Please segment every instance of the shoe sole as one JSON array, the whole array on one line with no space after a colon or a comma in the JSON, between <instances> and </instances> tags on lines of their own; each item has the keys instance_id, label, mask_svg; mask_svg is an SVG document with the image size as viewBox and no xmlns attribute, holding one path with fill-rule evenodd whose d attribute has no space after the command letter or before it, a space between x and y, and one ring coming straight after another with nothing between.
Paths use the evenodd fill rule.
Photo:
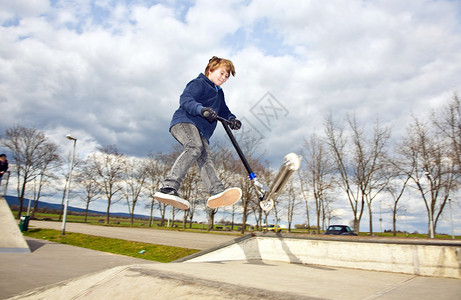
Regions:
<instances>
[{"instance_id":1,"label":"shoe sole","mask_svg":"<svg viewBox=\"0 0 461 300\"><path fill-rule=\"evenodd\" d=\"M214 208L230 206L234 205L235 203L239 201L242 195L242 192L240 188L230 188L217 195L213 196L208 199L207 204L210 208L214 209Z\"/></svg>"},{"instance_id":2,"label":"shoe sole","mask_svg":"<svg viewBox=\"0 0 461 300\"><path fill-rule=\"evenodd\" d=\"M190 206L189 202L177 196L173 195L164 194L159 192L154 193L154 198L158 201L162 203L167 204L179 209L183 210L187 210L191 207Z\"/></svg>"}]
</instances>

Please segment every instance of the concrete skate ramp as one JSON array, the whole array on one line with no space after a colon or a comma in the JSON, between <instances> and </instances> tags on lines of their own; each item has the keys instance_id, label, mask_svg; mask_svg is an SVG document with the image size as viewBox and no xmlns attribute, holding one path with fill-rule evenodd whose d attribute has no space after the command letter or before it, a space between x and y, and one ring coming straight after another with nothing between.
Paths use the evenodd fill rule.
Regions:
<instances>
[{"instance_id":1,"label":"concrete skate ramp","mask_svg":"<svg viewBox=\"0 0 461 300\"><path fill-rule=\"evenodd\" d=\"M461 285L459 279L428 277L403 274L360 270L257 260L246 260L244 261L226 261L202 263L178 263L122 266L38 289L18 295L10 299L83 299L87 300L118 299L198 299L202 300L229 299L375 299L403 299L407 300L432 299L445 300L458 299L461 292Z\"/></svg>"},{"instance_id":2,"label":"concrete skate ramp","mask_svg":"<svg viewBox=\"0 0 461 300\"><path fill-rule=\"evenodd\" d=\"M241 262L230 262L226 265L219 266L220 270L216 274L216 264L163 264L122 266L98 273L79 278L79 279L62 282L56 285L30 291L9 299L132 299L203 299L207 300L224 299L285 299L296 298L296 294L279 290L267 290L263 287L252 286L247 288L237 282L243 278L238 271L242 266ZM258 277L257 273L250 271L250 265L245 267L253 276ZM248 282L252 280L249 276L243 279ZM236 278L230 278L233 274Z\"/></svg>"},{"instance_id":3,"label":"concrete skate ramp","mask_svg":"<svg viewBox=\"0 0 461 300\"><path fill-rule=\"evenodd\" d=\"M183 262L200 262L248 260L277 261L283 262L336 267L342 267L374 271L379 271L461 279L461 241L457 240L409 239L370 237L310 235L268 234L257 233L236 239L234 243L230 243L209 251L203 251L179 260Z\"/></svg>"},{"instance_id":4,"label":"concrete skate ramp","mask_svg":"<svg viewBox=\"0 0 461 300\"><path fill-rule=\"evenodd\" d=\"M357 238L315 237L298 238L287 235L263 234L250 234L210 249L169 264L150 264L122 266L44 287L20 294L10 299L181 299L360 299L457 299L461 293L459 269L460 242L441 242L437 245L433 242L398 244L380 239ZM361 262L366 262L376 269L382 269L381 265L412 265L413 271L408 273L395 271L386 272L362 269ZM431 265L435 259L438 263L434 277L418 276L413 274L429 268L425 266L424 259ZM340 264L341 260L352 265L346 268L326 265ZM407 252L412 253L412 258L408 261ZM383 257L387 257L387 262L380 261Z\"/></svg>"},{"instance_id":5,"label":"concrete skate ramp","mask_svg":"<svg viewBox=\"0 0 461 300\"><path fill-rule=\"evenodd\" d=\"M29 247L23 236L13 215L9 206L4 198L5 197L0 197L0 253L30 253Z\"/></svg>"}]
</instances>

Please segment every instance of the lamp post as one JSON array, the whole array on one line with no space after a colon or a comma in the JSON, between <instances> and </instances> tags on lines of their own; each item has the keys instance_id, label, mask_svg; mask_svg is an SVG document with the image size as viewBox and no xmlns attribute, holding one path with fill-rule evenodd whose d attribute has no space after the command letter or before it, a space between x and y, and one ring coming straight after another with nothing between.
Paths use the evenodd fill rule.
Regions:
<instances>
[{"instance_id":1,"label":"lamp post","mask_svg":"<svg viewBox=\"0 0 461 300\"><path fill-rule=\"evenodd\" d=\"M429 234L430 238L434 238L433 221L432 204L433 190L433 186L432 177L430 173L429 172L425 172L425 174L427 177L430 183L431 191L431 197L429 205L428 204L429 210L429 226L430 226L429 230Z\"/></svg>"},{"instance_id":2,"label":"lamp post","mask_svg":"<svg viewBox=\"0 0 461 300\"><path fill-rule=\"evenodd\" d=\"M451 230L452 239L455 239L454 234L453 220L452 211L451 199L452 198L448 199L449 203L450 216Z\"/></svg>"},{"instance_id":3,"label":"lamp post","mask_svg":"<svg viewBox=\"0 0 461 300\"><path fill-rule=\"evenodd\" d=\"M71 182L71 175L73 168L74 160L75 156L76 142L78 140L70 135L67 135L66 138L70 140L73 140L73 152L72 154L70 166L68 178L68 184L66 190L66 200L64 208L63 216L62 229L61 235L64 235L65 233L66 222L67 212L69 201L69 194Z\"/></svg>"}]
</instances>

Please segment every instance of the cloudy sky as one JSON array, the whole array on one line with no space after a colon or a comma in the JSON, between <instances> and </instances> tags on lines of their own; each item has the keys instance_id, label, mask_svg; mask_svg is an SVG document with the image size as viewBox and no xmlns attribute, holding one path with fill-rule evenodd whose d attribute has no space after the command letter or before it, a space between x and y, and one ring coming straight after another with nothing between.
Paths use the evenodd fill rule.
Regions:
<instances>
[{"instance_id":1,"label":"cloudy sky","mask_svg":"<svg viewBox=\"0 0 461 300\"><path fill-rule=\"evenodd\" d=\"M0 131L17 124L40 129L69 152L71 144L64 136L69 133L78 139L78 152L82 155L101 145L115 145L124 155L145 156L147 152L168 151L174 142L168 131L169 121L178 104L178 98L187 83L203 71L209 59L214 55L231 59L236 67L236 75L223 86L229 108L241 119L248 130L253 130L262 137L267 159L277 165L286 153L298 150L302 140L313 132L322 133L326 115L342 118L348 113L355 113L362 125L372 124L378 117L382 123L392 127L394 136L402 134L411 114L423 115L447 102L461 86L461 1L391 0L273 1L269 0L239 1L189 1L33 0L0 0L0 100L2 111L0 122ZM225 132L218 128L214 138L224 138Z\"/></svg>"}]
</instances>

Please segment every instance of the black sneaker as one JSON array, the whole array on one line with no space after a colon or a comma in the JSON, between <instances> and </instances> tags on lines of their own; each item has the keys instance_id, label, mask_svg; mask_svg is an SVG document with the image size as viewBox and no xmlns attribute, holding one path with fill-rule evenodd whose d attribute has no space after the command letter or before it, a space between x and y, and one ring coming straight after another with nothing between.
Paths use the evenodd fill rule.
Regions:
<instances>
[{"instance_id":1,"label":"black sneaker","mask_svg":"<svg viewBox=\"0 0 461 300\"><path fill-rule=\"evenodd\" d=\"M174 188L166 187L164 187L154 194L154 198L158 201L172 206L179 209L186 210L190 208L190 205L188 201L184 199L182 199Z\"/></svg>"}]
</instances>

